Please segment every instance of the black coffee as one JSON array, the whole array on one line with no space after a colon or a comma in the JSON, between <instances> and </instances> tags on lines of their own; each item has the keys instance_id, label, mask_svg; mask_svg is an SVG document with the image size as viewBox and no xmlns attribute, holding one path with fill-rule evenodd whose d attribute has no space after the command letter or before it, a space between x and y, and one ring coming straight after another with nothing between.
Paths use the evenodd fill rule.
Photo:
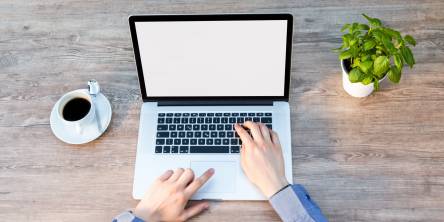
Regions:
<instances>
[{"instance_id":1,"label":"black coffee","mask_svg":"<svg viewBox=\"0 0 444 222\"><path fill-rule=\"evenodd\" d=\"M89 101L83 98L75 98L66 103L66 104L63 109L63 118L68 121L76 121L81 119L87 115L91 107L91 105Z\"/></svg>"}]
</instances>

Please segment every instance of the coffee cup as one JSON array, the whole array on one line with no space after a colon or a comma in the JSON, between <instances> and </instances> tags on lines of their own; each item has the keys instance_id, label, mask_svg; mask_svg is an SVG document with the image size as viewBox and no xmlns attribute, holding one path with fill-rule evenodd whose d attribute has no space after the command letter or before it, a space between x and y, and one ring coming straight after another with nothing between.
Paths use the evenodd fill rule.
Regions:
<instances>
[{"instance_id":1,"label":"coffee cup","mask_svg":"<svg viewBox=\"0 0 444 222\"><path fill-rule=\"evenodd\" d=\"M84 128L90 124L97 124L97 120L95 112L96 110L91 95L87 91L81 90L76 90L63 95L59 102L57 109L57 116L66 127L76 131L78 134L82 134Z\"/></svg>"}]
</instances>

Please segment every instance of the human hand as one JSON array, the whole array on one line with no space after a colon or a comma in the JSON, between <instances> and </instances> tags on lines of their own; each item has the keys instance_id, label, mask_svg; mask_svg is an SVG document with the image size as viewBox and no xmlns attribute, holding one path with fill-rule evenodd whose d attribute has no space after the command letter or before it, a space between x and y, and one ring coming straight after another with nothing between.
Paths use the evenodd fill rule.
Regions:
<instances>
[{"instance_id":1,"label":"human hand","mask_svg":"<svg viewBox=\"0 0 444 222\"><path fill-rule=\"evenodd\" d=\"M266 197L269 198L282 188L288 184L285 174L284 162L281 147L278 136L275 132L271 130L262 123L255 123L248 121L242 125L250 130L252 136L241 126L237 122L235 125L235 129L242 141L241 158L241 165L248 179L259 188Z\"/></svg>"},{"instance_id":2,"label":"human hand","mask_svg":"<svg viewBox=\"0 0 444 222\"><path fill-rule=\"evenodd\" d=\"M137 206L134 212L136 216L146 221L152 222L161 221L185 221L205 210L210 206L207 202L200 202L189 207L185 208L188 201L195 192L207 182L214 173L214 169L209 169L201 176L195 179L194 172L190 169L184 169L180 168L173 171L171 170L166 171L163 175L156 179Z\"/></svg>"}]
</instances>

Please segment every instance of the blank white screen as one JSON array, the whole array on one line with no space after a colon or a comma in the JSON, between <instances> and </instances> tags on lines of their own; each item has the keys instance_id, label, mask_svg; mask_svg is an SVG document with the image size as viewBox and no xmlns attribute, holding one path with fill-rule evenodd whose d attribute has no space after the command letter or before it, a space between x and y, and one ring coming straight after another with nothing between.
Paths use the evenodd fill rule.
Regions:
<instances>
[{"instance_id":1,"label":"blank white screen","mask_svg":"<svg viewBox=\"0 0 444 222\"><path fill-rule=\"evenodd\" d=\"M287 20L249 20L247 21L197 21L139 22L135 23L147 97L200 97L223 96L284 96Z\"/></svg>"}]
</instances>

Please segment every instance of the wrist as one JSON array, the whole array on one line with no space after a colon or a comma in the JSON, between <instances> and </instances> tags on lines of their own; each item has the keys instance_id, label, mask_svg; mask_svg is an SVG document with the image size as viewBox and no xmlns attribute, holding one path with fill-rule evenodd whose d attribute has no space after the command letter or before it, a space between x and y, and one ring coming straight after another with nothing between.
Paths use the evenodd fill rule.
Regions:
<instances>
[{"instance_id":1,"label":"wrist","mask_svg":"<svg viewBox=\"0 0 444 222\"><path fill-rule=\"evenodd\" d=\"M285 187L289 185L289 184L286 178L283 178L276 180L270 184L269 188L264 192L265 195L268 199L281 190Z\"/></svg>"},{"instance_id":2,"label":"wrist","mask_svg":"<svg viewBox=\"0 0 444 222\"><path fill-rule=\"evenodd\" d=\"M133 212L134 215L139 218L145 220L143 221L154 222L160 221L155 215L153 212L148 209L140 209L136 207L136 208Z\"/></svg>"}]
</instances>

